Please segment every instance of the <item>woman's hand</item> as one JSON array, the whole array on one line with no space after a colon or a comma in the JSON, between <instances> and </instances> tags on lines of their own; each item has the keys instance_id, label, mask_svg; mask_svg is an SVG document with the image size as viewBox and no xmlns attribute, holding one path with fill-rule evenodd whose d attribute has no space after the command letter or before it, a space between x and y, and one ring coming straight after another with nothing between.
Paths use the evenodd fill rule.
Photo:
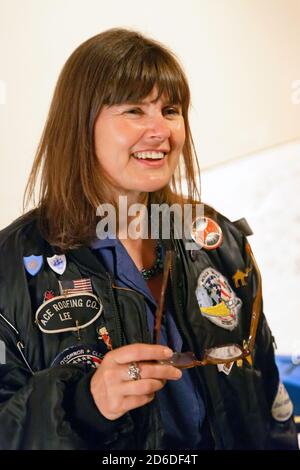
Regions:
<instances>
[{"instance_id":1,"label":"woman's hand","mask_svg":"<svg viewBox=\"0 0 300 470\"><path fill-rule=\"evenodd\" d=\"M103 416L110 420L114 420L120 417L130 410L140 407L152 401L157 391L163 388L167 380L177 380L181 378L182 372L178 369L170 365L160 365L158 361L169 359L173 354L172 350L165 346L144 344L133 344L118 348L106 354L100 366L98 367L91 380L90 389L94 400L97 407ZM136 362L140 371L140 380L132 380L128 374L130 364Z\"/></svg>"}]
</instances>

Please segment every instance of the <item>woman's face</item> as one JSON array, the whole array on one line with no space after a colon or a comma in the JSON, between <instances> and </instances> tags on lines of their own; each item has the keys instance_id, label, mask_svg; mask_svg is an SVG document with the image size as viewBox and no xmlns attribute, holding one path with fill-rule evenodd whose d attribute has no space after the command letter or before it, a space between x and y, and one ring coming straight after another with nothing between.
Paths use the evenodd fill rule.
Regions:
<instances>
[{"instance_id":1,"label":"woman's face","mask_svg":"<svg viewBox=\"0 0 300 470\"><path fill-rule=\"evenodd\" d=\"M138 200L140 192L151 192L161 189L168 183L176 168L185 140L185 127L180 105L170 105L163 95L156 103L157 92L155 88L145 99L138 103L117 104L110 107L106 106L100 112L95 123L94 133L96 154L103 170L110 181L116 189L116 193L130 196L133 201Z\"/></svg>"}]
</instances>

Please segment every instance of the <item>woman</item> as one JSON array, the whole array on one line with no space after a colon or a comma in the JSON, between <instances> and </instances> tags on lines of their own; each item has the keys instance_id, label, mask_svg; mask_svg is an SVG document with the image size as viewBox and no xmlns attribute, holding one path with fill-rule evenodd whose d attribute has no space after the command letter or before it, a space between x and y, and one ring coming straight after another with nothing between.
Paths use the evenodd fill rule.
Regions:
<instances>
[{"instance_id":1,"label":"woman","mask_svg":"<svg viewBox=\"0 0 300 470\"><path fill-rule=\"evenodd\" d=\"M296 448L291 402L280 384L274 360L273 339L260 307L260 277L244 234L238 227L208 208L190 227L191 236L176 237L176 221L171 223L170 237L162 234L163 219L159 223L152 218L155 204L180 207L200 201L196 181L197 167L188 118L190 95L186 78L175 56L162 45L135 32L123 29L111 29L85 41L69 58L60 75L27 189L28 200L33 197L37 179L41 174L39 200L35 209L1 232L1 307L0 311L2 356L1 375L0 448L5 449L187 449ZM124 213L120 206L124 197L129 208L136 204L146 208L146 217L139 219L134 211ZM103 229L104 206L115 210L118 221ZM138 222L143 227L143 236L129 237L125 226ZM187 184L188 197L181 195L183 177ZM158 236L149 236L156 223ZM239 283L238 272L244 276Z\"/></svg>"}]
</instances>

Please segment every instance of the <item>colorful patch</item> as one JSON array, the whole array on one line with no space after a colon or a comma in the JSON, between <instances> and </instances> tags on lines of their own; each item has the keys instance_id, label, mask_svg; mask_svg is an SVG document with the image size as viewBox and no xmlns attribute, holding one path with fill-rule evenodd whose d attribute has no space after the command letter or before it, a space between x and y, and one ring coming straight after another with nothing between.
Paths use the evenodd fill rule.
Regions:
<instances>
[{"instance_id":1,"label":"colorful patch","mask_svg":"<svg viewBox=\"0 0 300 470\"><path fill-rule=\"evenodd\" d=\"M92 368L97 368L101 363L107 351L106 347L102 344L84 345L86 344L78 344L66 349L57 355L53 361L51 367L59 365L66 365L71 364L82 365L88 370Z\"/></svg>"},{"instance_id":2,"label":"colorful patch","mask_svg":"<svg viewBox=\"0 0 300 470\"><path fill-rule=\"evenodd\" d=\"M33 276L35 276L40 270L43 264L43 257L42 255L34 256L36 255L31 255L29 256L25 256L23 257L23 261L26 271Z\"/></svg>"},{"instance_id":3,"label":"colorful patch","mask_svg":"<svg viewBox=\"0 0 300 470\"><path fill-rule=\"evenodd\" d=\"M204 270L199 276L196 291L196 295L200 309L202 315L218 326L228 330L232 330L238 325L238 315L242 305L242 301L236 295L223 275L213 268L209 267Z\"/></svg>"},{"instance_id":4,"label":"colorful patch","mask_svg":"<svg viewBox=\"0 0 300 470\"><path fill-rule=\"evenodd\" d=\"M55 255L51 257L47 257L47 260L48 264L53 271L60 275L62 275L64 272L66 268L66 256L62 254L60 255Z\"/></svg>"},{"instance_id":5,"label":"colorful patch","mask_svg":"<svg viewBox=\"0 0 300 470\"><path fill-rule=\"evenodd\" d=\"M285 387L282 383L279 383L278 390L272 406L271 412L273 417L276 421L283 422L288 420L292 416L293 412L293 405L291 401L287 391Z\"/></svg>"}]
</instances>

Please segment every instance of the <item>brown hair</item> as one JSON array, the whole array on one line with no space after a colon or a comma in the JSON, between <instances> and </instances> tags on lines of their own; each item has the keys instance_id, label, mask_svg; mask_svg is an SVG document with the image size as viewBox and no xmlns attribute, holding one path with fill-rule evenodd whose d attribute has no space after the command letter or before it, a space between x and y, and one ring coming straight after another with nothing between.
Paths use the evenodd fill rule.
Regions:
<instances>
[{"instance_id":1,"label":"brown hair","mask_svg":"<svg viewBox=\"0 0 300 470\"><path fill-rule=\"evenodd\" d=\"M195 176L200 174L193 142L189 125L188 114L190 103L190 92L186 77L175 55L163 45L142 35L138 32L119 28L113 28L91 38L79 46L71 55L64 66L58 80L42 137L40 141L25 193L24 200L27 204L34 199L35 188L40 174L39 197L37 207L40 228L45 238L51 243L63 249L73 248L88 243L94 238L97 220L96 209L99 204L112 201L110 187L101 170L94 149L94 125L97 117L103 106L138 101L149 95L155 85L158 91L158 99L164 92L172 104L181 104L185 124L186 138L179 165L169 185L151 194L151 202L172 204L176 202L183 203L182 180L186 179L188 196L186 202L199 201L200 197L197 187Z\"/></svg>"}]
</instances>

